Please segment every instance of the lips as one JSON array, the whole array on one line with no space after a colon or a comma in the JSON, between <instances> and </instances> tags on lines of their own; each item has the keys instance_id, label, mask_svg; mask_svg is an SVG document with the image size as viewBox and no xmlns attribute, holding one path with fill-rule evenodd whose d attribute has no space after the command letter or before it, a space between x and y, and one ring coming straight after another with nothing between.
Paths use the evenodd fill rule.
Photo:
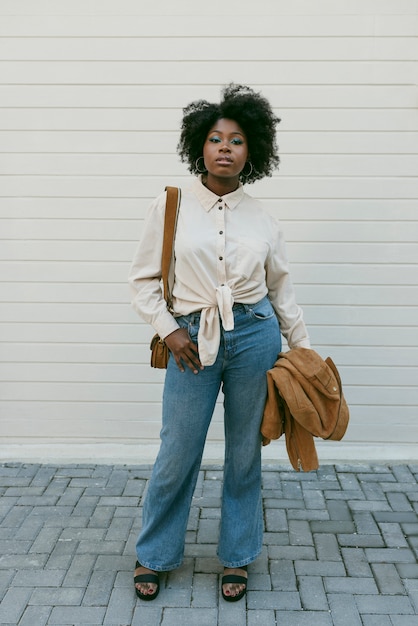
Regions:
<instances>
[{"instance_id":1,"label":"lips","mask_svg":"<svg viewBox=\"0 0 418 626\"><path fill-rule=\"evenodd\" d=\"M220 164L224 164L228 165L232 163L233 162L231 158L227 157L223 157L216 159L216 163Z\"/></svg>"}]
</instances>

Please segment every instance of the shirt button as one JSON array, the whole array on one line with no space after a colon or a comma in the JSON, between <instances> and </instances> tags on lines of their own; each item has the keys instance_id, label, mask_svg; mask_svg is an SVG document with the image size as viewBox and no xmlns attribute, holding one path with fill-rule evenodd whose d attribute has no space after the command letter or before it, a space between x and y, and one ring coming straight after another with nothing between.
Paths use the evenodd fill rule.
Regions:
<instances>
[{"instance_id":1,"label":"shirt button","mask_svg":"<svg viewBox=\"0 0 418 626\"><path fill-rule=\"evenodd\" d=\"M219 234L222 235L223 233L222 229L220 232L219 230Z\"/></svg>"},{"instance_id":2,"label":"shirt button","mask_svg":"<svg viewBox=\"0 0 418 626\"><path fill-rule=\"evenodd\" d=\"M223 259L222 255L221 257L220 255L219 260L222 261Z\"/></svg>"},{"instance_id":3,"label":"shirt button","mask_svg":"<svg viewBox=\"0 0 418 626\"><path fill-rule=\"evenodd\" d=\"M222 202L222 198L219 198L218 201L220 204Z\"/></svg>"}]
</instances>

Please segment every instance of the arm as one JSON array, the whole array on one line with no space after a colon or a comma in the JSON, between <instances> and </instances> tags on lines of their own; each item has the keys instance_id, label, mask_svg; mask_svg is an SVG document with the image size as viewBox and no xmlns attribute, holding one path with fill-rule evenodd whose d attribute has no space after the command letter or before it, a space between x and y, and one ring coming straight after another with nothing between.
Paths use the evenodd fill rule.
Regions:
<instances>
[{"instance_id":1,"label":"arm","mask_svg":"<svg viewBox=\"0 0 418 626\"><path fill-rule=\"evenodd\" d=\"M172 314L168 311L166 302L163 296L161 281L161 262L164 228L164 218L166 197L165 193L157 197L151 205L147 213L141 239L137 247L131 267L129 277L129 281L132 297L132 306L144 321L152 325L161 338L164 339L180 370L184 371L183 362L196 373L202 368L197 351L197 347L191 340L186 330L180 328Z\"/></svg>"},{"instance_id":2,"label":"arm","mask_svg":"<svg viewBox=\"0 0 418 626\"><path fill-rule=\"evenodd\" d=\"M306 327L304 322L302 309L297 304L293 285L290 277L288 261L284 238L277 225L273 242L267 262L266 269L266 281L270 299L278 317L282 334L286 339L290 348L301 347L310 348L310 342Z\"/></svg>"}]
</instances>

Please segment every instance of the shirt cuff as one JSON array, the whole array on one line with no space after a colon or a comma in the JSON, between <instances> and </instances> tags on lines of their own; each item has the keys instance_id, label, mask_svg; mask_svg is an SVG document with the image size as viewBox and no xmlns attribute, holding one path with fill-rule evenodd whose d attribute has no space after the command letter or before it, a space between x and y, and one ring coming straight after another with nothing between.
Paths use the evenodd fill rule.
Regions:
<instances>
[{"instance_id":1,"label":"shirt cuff","mask_svg":"<svg viewBox=\"0 0 418 626\"><path fill-rule=\"evenodd\" d=\"M161 339L165 339L168 335L175 331L179 329L180 327L173 316L167 312L167 314L162 317L158 319L153 323L153 327L160 337Z\"/></svg>"}]
</instances>

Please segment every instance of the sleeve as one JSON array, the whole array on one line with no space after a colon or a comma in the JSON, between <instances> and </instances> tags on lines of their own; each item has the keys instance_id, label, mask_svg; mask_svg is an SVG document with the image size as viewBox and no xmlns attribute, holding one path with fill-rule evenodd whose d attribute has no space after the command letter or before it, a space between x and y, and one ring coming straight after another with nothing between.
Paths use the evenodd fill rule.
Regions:
<instances>
[{"instance_id":1,"label":"sleeve","mask_svg":"<svg viewBox=\"0 0 418 626\"><path fill-rule=\"evenodd\" d=\"M166 196L165 192L153 201L147 212L141 238L133 258L128 280L132 298L132 306L144 321L150 324L163 339L180 327L173 316L168 310L163 294L161 280L161 261L164 232L164 223Z\"/></svg>"},{"instance_id":2,"label":"sleeve","mask_svg":"<svg viewBox=\"0 0 418 626\"><path fill-rule=\"evenodd\" d=\"M273 225L273 238L269 256L267 260L266 275L268 294L279 321L282 334L286 339L290 349L298 347L310 348L310 342L308 334L303 318L303 311L297 304L293 285L291 280L285 242L281 231L277 222Z\"/></svg>"}]
</instances>

